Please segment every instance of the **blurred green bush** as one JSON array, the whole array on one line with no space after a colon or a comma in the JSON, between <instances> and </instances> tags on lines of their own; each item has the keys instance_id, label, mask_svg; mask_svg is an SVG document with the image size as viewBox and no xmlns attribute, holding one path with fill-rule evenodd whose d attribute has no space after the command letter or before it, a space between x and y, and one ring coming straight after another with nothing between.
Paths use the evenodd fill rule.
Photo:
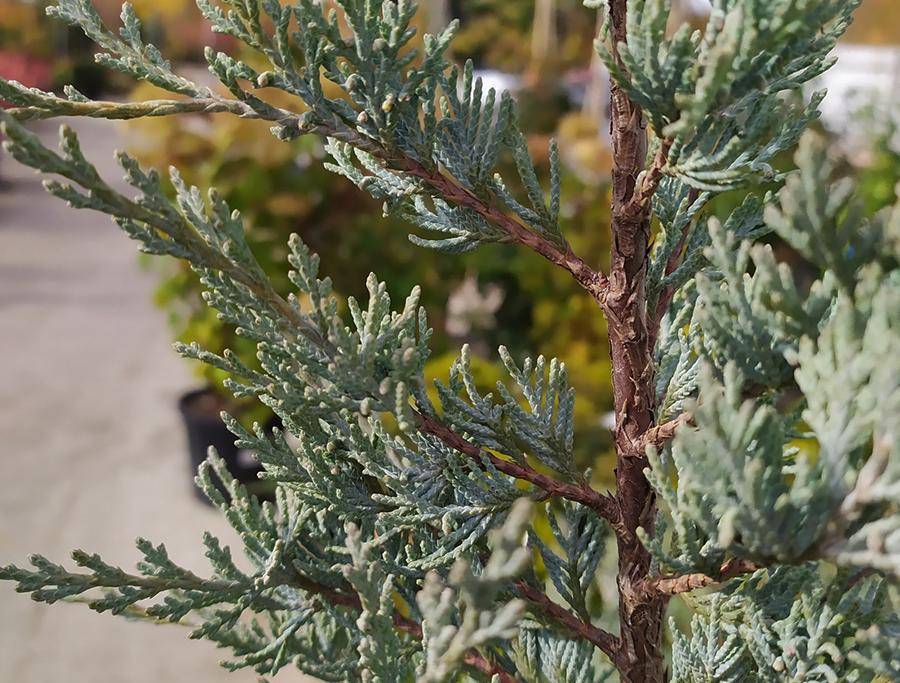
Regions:
<instances>
[{"instance_id":1,"label":"blurred green bush","mask_svg":"<svg viewBox=\"0 0 900 683\"><path fill-rule=\"evenodd\" d=\"M452 47L453 53L459 58L472 58L479 67L503 70L516 73L527 72L533 59L531 37L534 26L536 0L463 0L451 4L463 23ZM589 61L595 33L596 12L584 7L582 0L543 0L550 4L556 17L550 29L557 39L553 52L555 67L565 69L574 66L582 68ZM427 8L428 1L421 3Z\"/></svg>"}]
</instances>

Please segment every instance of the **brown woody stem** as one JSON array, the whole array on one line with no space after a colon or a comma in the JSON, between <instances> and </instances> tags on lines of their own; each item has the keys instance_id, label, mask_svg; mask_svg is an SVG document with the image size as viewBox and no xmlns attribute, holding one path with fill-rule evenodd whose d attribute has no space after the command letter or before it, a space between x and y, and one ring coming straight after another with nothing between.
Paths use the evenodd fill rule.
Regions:
<instances>
[{"instance_id":1,"label":"brown woody stem","mask_svg":"<svg viewBox=\"0 0 900 683\"><path fill-rule=\"evenodd\" d=\"M732 559L722 565L716 577L698 573L669 577L663 577L645 581L640 588L643 595L650 596L657 594L671 596L702 588L731 579L744 574L751 573L759 569L760 565L752 561L740 559Z\"/></svg>"},{"instance_id":2,"label":"brown woody stem","mask_svg":"<svg viewBox=\"0 0 900 683\"><path fill-rule=\"evenodd\" d=\"M505 460L476 446L433 417L414 411L420 431L436 437L452 448L476 460L486 457L497 470L515 478L527 481L546 492L549 496L568 499L586 505L617 529L621 527L618 507L613 497L599 493L586 483L574 484L559 481L541 473L526 465Z\"/></svg>"},{"instance_id":3,"label":"brown woody stem","mask_svg":"<svg viewBox=\"0 0 900 683\"><path fill-rule=\"evenodd\" d=\"M656 513L655 496L643 472L648 463L644 454L634 457L634 445L654 424L655 397L653 387L654 369L652 355L654 332L648 315L645 287L649 251L651 198L659 183L669 146L662 144L650 169L642 175L647 155L647 137L641 109L614 83L612 87L611 125L613 153L612 245L606 308L608 322L616 425L615 431L617 496L625 533L617 536L620 638L621 644L616 663L623 683L661 683L666 676L662 646L662 624L668 597L662 594L646 595L640 588L650 571L650 555L637 538L637 528L652 530ZM616 46L626 41L627 0L608 0L614 57L621 64Z\"/></svg>"},{"instance_id":4,"label":"brown woody stem","mask_svg":"<svg viewBox=\"0 0 900 683\"><path fill-rule=\"evenodd\" d=\"M684 425L691 424L692 420L692 416L687 413L682 413L678 417L656 426L649 428L633 445L633 451L632 455L635 457L645 457L647 447L652 446L660 448L673 439L679 429Z\"/></svg>"},{"instance_id":5,"label":"brown woody stem","mask_svg":"<svg viewBox=\"0 0 900 683\"><path fill-rule=\"evenodd\" d=\"M524 581L518 581L516 586L520 595L539 610L545 616L568 630L593 644L603 652L615 663L619 655L620 643L616 636L585 621L553 601L546 594Z\"/></svg>"}]
</instances>

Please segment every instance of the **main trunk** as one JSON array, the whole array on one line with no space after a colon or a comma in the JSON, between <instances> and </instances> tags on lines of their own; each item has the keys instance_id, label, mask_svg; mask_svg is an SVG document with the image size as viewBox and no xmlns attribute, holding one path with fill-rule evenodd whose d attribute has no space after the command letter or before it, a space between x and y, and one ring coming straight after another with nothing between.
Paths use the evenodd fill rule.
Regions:
<instances>
[{"instance_id":1,"label":"main trunk","mask_svg":"<svg viewBox=\"0 0 900 683\"><path fill-rule=\"evenodd\" d=\"M615 439L617 454L617 496L626 533L618 537L618 584L621 649L618 664L622 681L630 683L656 683L664 680L664 663L662 649L662 624L666 603L663 597L650 600L634 589L649 574L650 556L636 536L637 527L651 529L656 511L654 495L642 471L648 464L644 457L635 457L631 443L653 424L652 401L652 367L643 312L629 302L621 309L614 309L621 322L610 335L614 391L617 419Z\"/></svg>"},{"instance_id":2,"label":"main trunk","mask_svg":"<svg viewBox=\"0 0 900 683\"><path fill-rule=\"evenodd\" d=\"M636 458L632 444L654 423L654 401L652 352L646 307L645 286L650 226L649 211L634 206L633 199L637 179L646 162L647 138L640 110L614 85L612 91L613 192L610 285L605 307L608 315L616 422L615 443L617 454L617 494L624 530L618 537L619 572L618 577L621 650L617 663L623 681L627 683L653 683L664 680L665 670L662 648L662 624L666 603L663 597L647 599L634 589L648 574L651 558L635 534L639 527L651 529L656 511L654 495L643 473L648 461L642 456ZM609 0L614 43L624 42L626 13L624 0Z\"/></svg>"},{"instance_id":3,"label":"main trunk","mask_svg":"<svg viewBox=\"0 0 900 683\"><path fill-rule=\"evenodd\" d=\"M654 423L653 369L644 295L648 222L646 218L617 225L614 218L614 230L635 230L634 250L622 251L623 244L613 244L613 272L621 275L611 282L610 296L607 300L607 309L610 315L609 332L616 417L615 443L617 454L617 496L625 532L618 537L618 576L621 649L619 666L623 681L630 683L663 681L662 624L666 603L663 596L649 601L633 589L649 574L650 555L636 537L639 526L651 530L656 512L654 495L642 471L647 465L646 457L636 457L632 444ZM628 186L627 177L620 177L618 182Z\"/></svg>"}]
</instances>

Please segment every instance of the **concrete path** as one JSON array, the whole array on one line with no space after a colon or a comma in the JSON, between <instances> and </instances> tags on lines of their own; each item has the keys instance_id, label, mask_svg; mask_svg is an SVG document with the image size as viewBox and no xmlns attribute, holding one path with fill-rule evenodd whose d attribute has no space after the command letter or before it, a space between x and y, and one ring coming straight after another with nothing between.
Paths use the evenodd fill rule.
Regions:
<instances>
[{"instance_id":1,"label":"concrete path","mask_svg":"<svg viewBox=\"0 0 900 683\"><path fill-rule=\"evenodd\" d=\"M139 556L132 543L138 535L166 544L173 559L198 572L209 573L199 540L207 528L233 547L241 545L219 514L195 500L190 490L184 438L176 408L177 395L193 384L188 367L174 354L163 314L150 303L154 277L138 268L135 247L104 215L71 209L43 192L38 177L1 152L0 174L5 184L0 190L0 564L24 563L28 554L35 551L72 566L67 554L75 547L98 552L107 560L131 569ZM185 627L138 623L95 613L82 605L39 605L13 592L11 583L0 583L0 681L23 683L216 683L257 681L251 670L229 674L216 665L228 653L207 642L188 641ZM122 177L112 158L117 124L84 120L75 123L88 154L109 181ZM42 123L37 128L47 140L54 139L56 124ZM303 677L286 670L276 680L299 682Z\"/></svg>"}]
</instances>

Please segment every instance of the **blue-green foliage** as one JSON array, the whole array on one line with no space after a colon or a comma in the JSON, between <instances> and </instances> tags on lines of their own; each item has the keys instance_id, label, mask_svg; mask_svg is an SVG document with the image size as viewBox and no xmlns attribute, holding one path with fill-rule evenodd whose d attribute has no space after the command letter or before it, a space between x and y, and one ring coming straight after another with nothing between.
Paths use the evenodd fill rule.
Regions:
<instances>
[{"instance_id":1,"label":"blue-green foliage","mask_svg":"<svg viewBox=\"0 0 900 683\"><path fill-rule=\"evenodd\" d=\"M577 613L588 619L590 614L588 606L588 597L597 575L598 567L603 557L606 545L606 529L596 517L580 506L565 502L560 515L550 513L549 518L555 544L559 546L561 553L552 549L534 532L529 533L529 543L537 549L548 575L560 597Z\"/></svg>"},{"instance_id":2,"label":"blue-green foliage","mask_svg":"<svg viewBox=\"0 0 900 683\"><path fill-rule=\"evenodd\" d=\"M73 206L105 212L148 253L184 259L201 275L207 303L257 346L258 367L187 344L178 352L226 371L232 393L268 404L285 425L270 432L224 417L241 446L255 453L276 490L276 502L261 504L233 482L214 453L197 481L239 534L247 562L239 562L211 535L204 539L211 570L205 578L179 567L163 548L140 539L138 572L133 575L77 550L75 572L35 555L30 569L7 566L0 573L38 601L87 600L98 611L197 624L193 634L233 650L228 668L250 667L268 676L289 665L327 681L489 681L496 673L538 683L611 681L628 645L598 628L616 613L601 588L609 536L632 541L572 456L574 397L564 362L539 358L518 363L500 348L509 377L485 396L464 349L434 401L423 379L431 333L415 287L399 309L373 274L365 302L349 299L345 315L315 257L296 236L289 243L293 296L279 297L246 244L242 221L213 189L204 195L169 171L176 199L166 199L160 175L118 155L133 197L112 189L83 154L73 131L63 127L59 153L46 148L19 122L68 114L119 119L204 111L268 120L281 140L309 133L326 137L333 168L428 233L415 242L457 253L487 242L537 243L559 261L575 258L558 228L561 176L559 149L550 144L550 192L540 186L511 97L484 90L471 65L451 66L445 55L455 26L412 49L412 1L339 0L333 12L316 0L199 2L214 30L233 36L269 60L263 71L224 53L207 52L210 69L230 94L179 77L153 46L143 43L135 12L126 4L118 34L106 29L88 0L62 0L50 12L82 28L103 49L98 61L181 96L141 103L95 102L68 88L64 98L0 79L0 96L17 106L1 116L6 150L21 162L49 175L47 190ZM690 596L696 612L689 630L673 634L671 673L675 681L890 680L898 676L897 578L900 573L900 279L900 207L864 221L846 183L831 185L834 170L821 143L803 137L797 158L801 171L785 177L771 171L772 157L795 144L821 99L800 100L801 87L829 66L828 53L847 24L856 0L716 0L706 31L667 33L668 1L628 0L627 44L597 43L619 87L644 109L661 178L651 204L658 227L646 270L646 311L656 345L645 379L655 385L657 422L684 417L673 441L649 449L647 476L661 508L654 530L637 530L655 560L650 576L619 576L619 591L652 594L666 580L710 587L738 566L751 573ZM748 194L725 221L708 218L707 203L717 192L741 188ZM774 238L789 246L814 281L807 285L770 247ZM263 90L275 87L298 98L290 111L265 102ZM761 177L782 183L778 194L750 195L748 185ZM517 178L509 185L496 171L504 153L514 161ZM530 524L535 502L550 525Z\"/></svg>"},{"instance_id":3,"label":"blue-green foliage","mask_svg":"<svg viewBox=\"0 0 900 683\"><path fill-rule=\"evenodd\" d=\"M691 624L691 635L677 634L673 645L673 681L680 683L758 681L870 681L876 673L892 679L900 671L895 655L884 655L898 641L874 624L895 624L896 618L884 596L890 589L882 579L839 572L831 576L823 576L813 564L759 572L731 586L724 592L701 598ZM878 643L870 655L862 656L856 644L862 637Z\"/></svg>"},{"instance_id":4,"label":"blue-green foliage","mask_svg":"<svg viewBox=\"0 0 900 683\"><path fill-rule=\"evenodd\" d=\"M615 671L607 662L599 662L589 643L573 638L563 638L539 625L540 624L522 623L519 636L514 643L514 661L523 680L558 683L604 683L617 680Z\"/></svg>"},{"instance_id":5,"label":"blue-green foliage","mask_svg":"<svg viewBox=\"0 0 900 683\"><path fill-rule=\"evenodd\" d=\"M802 175L792 177L766 213L765 223L821 268L822 277L800 292L788 267L777 263L768 247L738 241L734 234L711 222L712 246L707 249L708 267L697 274L697 291L690 320L681 311L679 324L697 328L695 333L679 331L682 339L693 344L695 375L689 381L699 385L700 403L692 409L696 428L680 432L666 452L651 455L651 479L671 516L671 531L662 523L651 546L663 563L680 572L700 571L713 574L728 558L791 563L811 557L828 557L840 564L877 567L896 575L900 519L896 505L898 486L896 456L900 370L896 349L900 332L900 291L896 277L896 216L883 215L848 230L845 217L854 215L845 190L832 191L828 179L832 169L821 146L808 137L797 153ZM674 373L666 392L679 391L685 381ZM787 404L782 392L798 391L800 399Z\"/></svg>"},{"instance_id":6,"label":"blue-green foliage","mask_svg":"<svg viewBox=\"0 0 900 683\"><path fill-rule=\"evenodd\" d=\"M666 32L671 5L670 0L628 0L627 43L613 46L601 37L596 46L617 84L642 108L657 137L671 141L672 147L668 157L668 172L699 190L718 191L740 187L754 177L775 177L769 163L776 154L794 145L807 124L818 116L817 107L824 93L816 94L808 104L785 102L785 93L795 93L830 67L834 60L827 55L846 28L860 0L715 0L705 32L693 32L685 25L669 37Z\"/></svg>"},{"instance_id":7,"label":"blue-green foliage","mask_svg":"<svg viewBox=\"0 0 900 683\"><path fill-rule=\"evenodd\" d=\"M388 603L363 591L392 577L390 599L399 598L415 611L417 587L430 569L445 572L462 561L482 566L488 532L502 524L515 502L535 495L498 472L487 455L475 459L414 428L413 397L421 409L434 410L426 396L423 375L430 333L415 289L400 312L393 312L383 284L370 277L368 306L349 300L350 321L341 318L328 280L318 279L318 260L296 237L291 240L291 278L298 295L283 301L274 293L245 245L238 215L229 211L213 192L206 204L196 189L184 186L173 171L176 201L165 200L155 174L142 172L127 155L119 157L129 181L141 193L134 201L108 187L81 154L73 134L64 129L60 154L47 150L25 129L7 119L8 146L18 159L82 185L80 190L56 180L47 188L77 205L101 209L112 215L147 252L187 257L207 287L206 301L257 344L261 370L248 369L230 352L217 357L193 345L177 345L181 353L227 370L233 378L227 385L238 396L256 396L279 414L287 432L246 431L237 421L225 416L240 445L253 450L279 488L278 506L260 505L231 483L229 504L211 485L208 468L201 471L200 482L242 536L259 576L239 575L226 551L210 555L214 570L242 579L227 591L214 580L200 599L165 598L167 606L177 604L176 621L192 610L228 603L228 620L219 615L200 628L196 635L217 639L241 652L252 652L238 638L252 638L260 646L239 663L273 674L292 657L306 653L297 643L316 636L307 627L311 616L293 618L294 605L317 605L317 591L338 595L342 606L356 590L361 609L373 615L365 630L341 635L341 640L366 652L362 666L368 670L422 646L411 646L408 637L376 644L378 616ZM507 444L509 457L524 462L526 446L540 445L539 457L571 472L571 390L565 386L565 371L554 359L547 379L542 358L535 373L515 374L536 415L523 411L512 391L503 387L500 405L472 393L467 401L453 391L474 386L465 351L449 387L441 391L448 420L478 410L515 417L522 426L509 432L505 421L483 425L479 433L491 445ZM39 559L35 567L45 586L34 597L51 601L99 587L123 589L113 603L120 611L181 585L121 575L118 569L87 563L96 576L80 579ZM469 609L481 614L478 627L470 634L463 618L461 644L430 656L433 668L454 670L462 653L508 635L522 608L489 609L500 596L497 591L468 595L465 610L452 602L434 613L444 628ZM364 555L380 564L382 575L334 572L348 562L342 547L361 534L369 540ZM257 627L245 632L237 617L247 610L274 610L271 643ZM249 589L264 581L280 596L290 575L295 595L286 602L256 602ZM343 653L339 673L324 673L317 656L304 671L337 681L348 678L353 655ZM31 591L35 574L12 568L6 574ZM345 616L316 628L350 628ZM357 526L351 538L340 530L350 523ZM478 585L480 573L459 585ZM171 616L154 606L149 616ZM92 604L106 609L111 597ZM217 474L225 476L218 460L213 461ZM175 579L184 570L171 566ZM419 660L410 655L411 672Z\"/></svg>"}]
</instances>

